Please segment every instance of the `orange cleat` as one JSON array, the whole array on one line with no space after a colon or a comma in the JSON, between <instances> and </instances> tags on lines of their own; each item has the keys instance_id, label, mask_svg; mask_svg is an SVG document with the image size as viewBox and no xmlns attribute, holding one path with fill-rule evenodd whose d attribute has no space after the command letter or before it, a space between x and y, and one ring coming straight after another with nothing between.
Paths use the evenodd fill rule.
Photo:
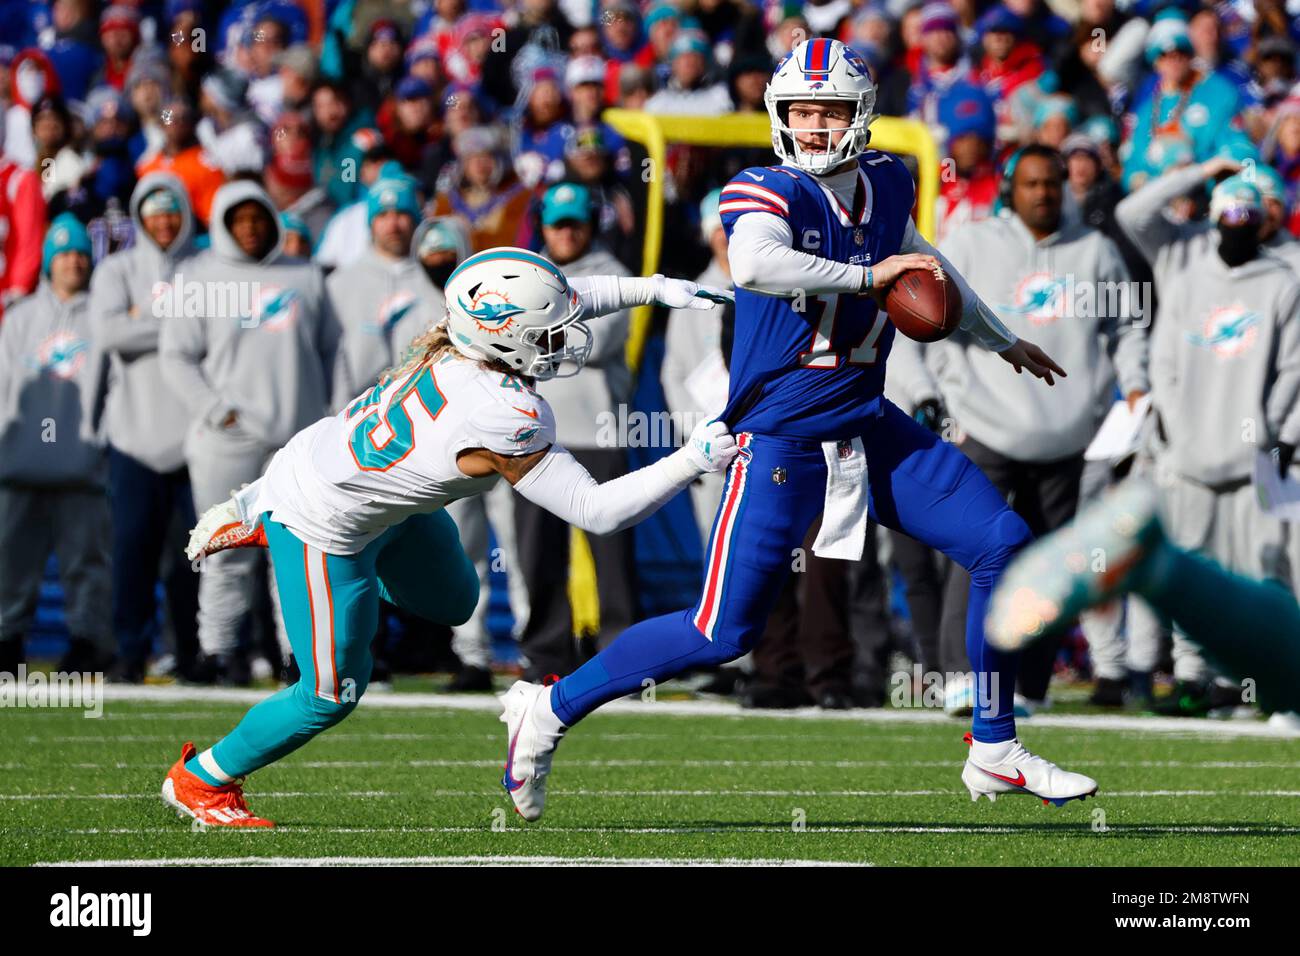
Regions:
<instances>
[{"instance_id":1,"label":"orange cleat","mask_svg":"<svg viewBox=\"0 0 1300 956\"><path fill-rule=\"evenodd\" d=\"M265 531L260 522L251 526L245 523L240 514L238 506L233 497L206 510L190 533L189 541L186 550L187 557L192 561L234 548L268 546Z\"/></svg>"},{"instance_id":2,"label":"orange cleat","mask_svg":"<svg viewBox=\"0 0 1300 956\"><path fill-rule=\"evenodd\" d=\"M173 765L163 783L161 792L164 803L176 810L179 816L188 816L204 826L235 827L275 827L272 821L255 816L248 810L239 781L217 787L208 784L185 768L185 763L198 753L193 742L185 742L180 759Z\"/></svg>"}]
</instances>

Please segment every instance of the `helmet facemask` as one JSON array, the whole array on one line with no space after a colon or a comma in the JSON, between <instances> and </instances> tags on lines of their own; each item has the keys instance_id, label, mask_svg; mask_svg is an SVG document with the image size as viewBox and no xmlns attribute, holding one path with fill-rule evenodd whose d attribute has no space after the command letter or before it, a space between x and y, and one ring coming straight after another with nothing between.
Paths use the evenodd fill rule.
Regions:
<instances>
[{"instance_id":1,"label":"helmet facemask","mask_svg":"<svg viewBox=\"0 0 1300 956\"><path fill-rule=\"evenodd\" d=\"M536 355L523 374L541 381L557 378L567 378L577 374L589 358L593 344L590 328L580 319L581 309L580 303L564 320L553 325L526 328L519 335L520 343L536 350ZM573 363L569 370L560 372L563 362ZM574 342L575 333L579 340Z\"/></svg>"},{"instance_id":2,"label":"helmet facemask","mask_svg":"<svg viewBox=\"0 0 1300 956\"><path fill-rule=\"evenodd\" d=\"M874 120L874 93L853 97L838 95L818 95L814 92L783 96L779 99L769 90L765 97L771 123L773 148L777 155L785 162L814 175L825 175L847 162L855 159L866 151L870 138L869 126ZM789 126L789 111L794 102L835 102L850 105L854 111L853 119L846 128L795 130ZM796 137L800 133L827 133L829 148L823 152L808 151L801 147ZM835 144L835 134L840 134L838 144Z\"/></svg>"}]
</instances>

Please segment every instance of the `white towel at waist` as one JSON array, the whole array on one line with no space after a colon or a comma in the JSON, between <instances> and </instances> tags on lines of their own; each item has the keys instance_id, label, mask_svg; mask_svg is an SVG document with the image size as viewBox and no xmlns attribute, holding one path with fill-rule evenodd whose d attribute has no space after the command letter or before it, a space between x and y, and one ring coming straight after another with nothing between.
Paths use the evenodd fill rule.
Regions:
<instances>
[{"instance_id":1,"label":"white towel at waist","mask_svg":"<svg viewBox=\"0 0 1300 956\"><path fill-rule=\"evenodd\" d=\"M818 557L855 561L862 558L868 520L867 466L863 442L859 436L852 439L823 442L822 447L827 466L827 477L823 517L820 531L813 545L813 551Z\"/></svg>"}]
</instances>

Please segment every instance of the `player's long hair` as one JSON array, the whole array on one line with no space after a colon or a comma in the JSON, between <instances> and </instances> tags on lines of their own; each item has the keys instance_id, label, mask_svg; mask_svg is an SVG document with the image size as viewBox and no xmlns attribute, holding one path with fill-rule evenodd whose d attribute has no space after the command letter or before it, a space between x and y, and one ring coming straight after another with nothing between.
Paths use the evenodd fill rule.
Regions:
<instances>
[{"instance_id":1,"label":"player's long hair","mask_svg":"<svg viewBox=\"0 0 1300 956\"><path fill-rule=\"evenodd\" d=\"M402 363L386 370L379 376L379 385L384 386L394 380L404 377L418 368L432 364L446 354L462 355L451 340L445 318L411 341L405 353ZM519 378L516 372L500 360L480 360L479 364L486 369ZM533 381L525 377L526 382L531 386Z\"/></svg>"}]
</instances>

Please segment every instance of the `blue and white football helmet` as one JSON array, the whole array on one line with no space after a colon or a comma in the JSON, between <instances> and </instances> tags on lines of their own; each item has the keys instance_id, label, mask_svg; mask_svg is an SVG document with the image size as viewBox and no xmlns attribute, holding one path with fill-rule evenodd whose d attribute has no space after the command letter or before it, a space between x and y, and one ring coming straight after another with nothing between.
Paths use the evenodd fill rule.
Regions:
<instances>
[{"instance_id":1,"label":"blue and white football helmet","mask_svg":"<svg viewBox=\"0 0 1300 956\"><path fill-rule=\"evenodd\" d=\"M764 100L771 120L773 148L782 161L815 175L825 174L866 151L870 138L868 127L875 118L876 91L864 59L855 51L838 40L816 38L801 42L779 63L765 91ZM823 152L809 152L801 148L788 124L789 106L793 101L840 100L854 104L854 118L837 143L831 135L831 148Z\"/></svg>"}]
</instances>

